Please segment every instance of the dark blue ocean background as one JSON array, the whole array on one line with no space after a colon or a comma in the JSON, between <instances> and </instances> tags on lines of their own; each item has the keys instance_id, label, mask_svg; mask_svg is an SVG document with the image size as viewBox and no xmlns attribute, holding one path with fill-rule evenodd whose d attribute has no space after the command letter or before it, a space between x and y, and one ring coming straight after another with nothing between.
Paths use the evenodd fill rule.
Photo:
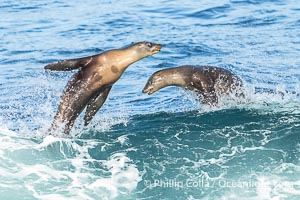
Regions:
<instances>
[{"instance_id":1,"label":"dark blue ocean background","mask_svg":"<svg viewBox=\"0 0 300 200\"><path fill-rule=\"evenodd\" d=\"M191 0L173 1L160 0L152 1L131 0L127 1L88 1L46 0L42 1L24 0L11 1L1 0L0 5L0 186L0 200L40 199L44 200L61 199L91 200L96 199L143 199L147 200L168 199L197 199L296 200L300 199L300 4L297 0L243 0L195 1ZM48 136L47 131L57 110L60 97L67 82L74 72L48 72L43 69L44 65L63 59L76 58L97 54L110 49L120 48L139 41L148 41L164 44L161 52L131 65L114 86L106 102L88 127L84 127L81 115L69 137ZM157 70L186 64L220 66L232 71L242 78L245 84L246 98L243 102L222 100L218 106L212 108L199 104L191 93L175 87L166 88L150 96L141 93L149 76Z\"/></svg>"}]
</instances>

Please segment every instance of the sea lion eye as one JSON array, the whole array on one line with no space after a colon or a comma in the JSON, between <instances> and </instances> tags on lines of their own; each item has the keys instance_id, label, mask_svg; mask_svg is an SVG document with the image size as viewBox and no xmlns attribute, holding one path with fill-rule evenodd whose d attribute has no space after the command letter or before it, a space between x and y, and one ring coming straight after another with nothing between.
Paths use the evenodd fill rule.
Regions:
<instances>
[{"instance_id":1,"label":"sea lion eye","mask_svg":"<svg viewBox=\"0 0 300 200\"><path fill-rule=\"evenodd\" d=\"M154 44L150 43L145 44L150 48L153 46L153 45Z\"/></svg>"}]
</instances>

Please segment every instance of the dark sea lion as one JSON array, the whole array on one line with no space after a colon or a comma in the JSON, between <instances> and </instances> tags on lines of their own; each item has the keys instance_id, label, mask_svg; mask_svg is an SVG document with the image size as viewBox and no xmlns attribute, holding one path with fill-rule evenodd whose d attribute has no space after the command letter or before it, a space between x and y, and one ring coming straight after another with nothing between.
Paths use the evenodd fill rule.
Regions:
<instances>
[{"instance_id":1,"label":"dark sea lion","mask_svg":"<svg viewBox=\"0 0 300 200\"><path fill-rule=\"evenodd\" d=\"M225 69L219 67L207 66L180 66L178 67L165 69L155 72L149 79L142 92L150 95L159 90L165 87L170 86L177 86L189 90L196 92L200 97L201 102L205 104L213 105L217 103L220 95L232 93L232 92L237 91L236 96L243 96L243 94L238 88L242 87L242 83L241 79L231 72Z\"/></svg>"},{"instance_id":2,"label":"dark sea lion","mask_svg":"<svg viewBox=\"0 0 300 200\"><path fill-rule=\"evenodd\" d=\"M92 118L104 103L114 83L118 80L129 65L141 59L159 52L162 46L163 45L147 42L142 42L120 49L110 50L100 54L82 58L65 60L50 64L45 66L45 69L59 71L67 71L75 69L79 69L79 71L71 78L66 87L62 96L58 110L49 132L52 133L60 127L65 134L68 134L73 126L76 119L86 106L87 107L84 119L85 126L88 125Z\"/></svg>"}]
</instances>

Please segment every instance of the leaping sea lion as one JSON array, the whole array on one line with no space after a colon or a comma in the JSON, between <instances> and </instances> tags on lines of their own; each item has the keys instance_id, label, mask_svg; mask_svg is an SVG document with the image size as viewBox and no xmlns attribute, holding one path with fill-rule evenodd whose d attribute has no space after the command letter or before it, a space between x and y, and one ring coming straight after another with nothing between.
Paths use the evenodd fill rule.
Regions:
<instances>
[{"instance_id":1,"label":"leaping sea lion","mask_svg":"<svg viewBox=\"0 0 300 200\"><path fill-rule=\"evenodd\" d=\"M63 93L57 113L50 129L50 133L52 133L60 127L65 134L68 134L73 126L76 119L86 106L87 106L86 112L84 118L84 126L88 125L92 118L104 103L114 83L118 80L129 65L141 59L157 53L159 52L162 46L161 44L156 44L148 42L140 42L124 48L106 51L100 54L82 58L64 60L47 65L43 68L50 70L61 71L67 71L76 69L80 69L69 81Z\"/></svg>"},{"instance_id":2,"label":"leaping sea lion","mask_svg":"<svg viewBox=\"0 0 300 200\"><path fill-rule=\"evenodd\" d=\"M243 96L243 94L238 88L242 87L242 82L240 78L231 72L225 69L219 67L207 66L190 66L181 66L173 68L164 69L156 72L150 77L143 90L143 93L146 93L150 95L159 90L165 87L170 86L177 86L189 90L196 92L200 97L200 101L205 104L213 105L218 102L218 97L223 94L227 94L235 92L237 97Z\"/></svg>"}]
</instances>

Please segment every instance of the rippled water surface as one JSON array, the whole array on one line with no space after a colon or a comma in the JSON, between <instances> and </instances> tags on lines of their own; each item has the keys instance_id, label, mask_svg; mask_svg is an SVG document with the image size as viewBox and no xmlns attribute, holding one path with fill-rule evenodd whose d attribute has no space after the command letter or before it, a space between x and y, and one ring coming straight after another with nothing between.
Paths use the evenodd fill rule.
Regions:
<instances>
[{"instance_id":1,"label":"rippled water surface","mask_svg":"<svg viewBox=\"0 0 300 200\"><path fill-rule=\"evenodd\" d=\"M0 25L0 179L0 199L165 199L300 199L300 193L300 38L300 4L297 0L277 1L273 0L167 1L74 1L58 0L35 1L25 0L13 1L1 0L0 5L1 12ZM46 133L56 112L60 97L67 82L74 72L47 72L42 68L47 64L63 59L74 58L97 54L110 49L119 48L138 41L149 41L164 44L160 53L142 60L130 66L113 88L107 101L87 128L82 125L82 115L76 122L76 126L69 137L53 137ZM193 94L174 87L166 88L150 96L140 93L149 76L157 70L186 64L220 66L232 71L242 78L245 84L246 99L240 102L222 100L218 106L210 108L196 101Z\"/></svg>"}]
</instances>

